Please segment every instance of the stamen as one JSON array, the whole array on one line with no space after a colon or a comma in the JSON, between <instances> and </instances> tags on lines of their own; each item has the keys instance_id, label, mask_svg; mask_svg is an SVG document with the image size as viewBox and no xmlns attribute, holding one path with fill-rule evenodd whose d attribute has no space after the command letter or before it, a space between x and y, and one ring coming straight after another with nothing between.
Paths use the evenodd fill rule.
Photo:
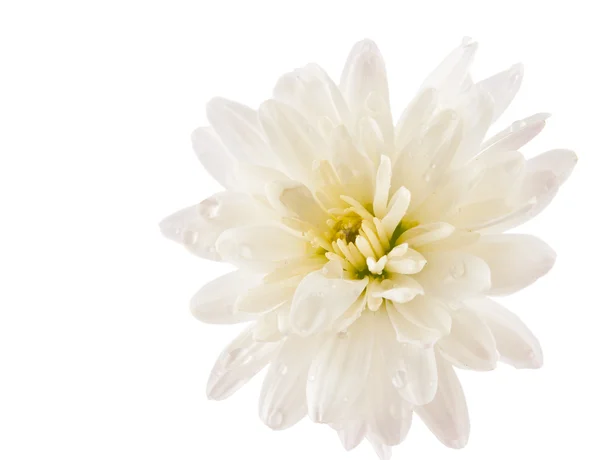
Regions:
<instances>
[{"instance_id":1,"label":"stamen","mask_svg":"<svg viewBox=\"0 0 600 460\"><path fill-rule=\"evenodd\" d=\"M340 198L345 202L352 206L354 212L360 216L364 219L368 220L372 220L373 216L368 210L357 201L350 197L342 195Z\"/></svg>"}]
</instances>

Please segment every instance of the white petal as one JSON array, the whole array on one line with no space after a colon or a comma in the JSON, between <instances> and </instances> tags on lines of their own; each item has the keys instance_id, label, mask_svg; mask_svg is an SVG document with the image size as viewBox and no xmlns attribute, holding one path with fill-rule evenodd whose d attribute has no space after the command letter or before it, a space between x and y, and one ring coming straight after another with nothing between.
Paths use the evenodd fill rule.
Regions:
<instances>
[{"instance_id":1,"label":"white petal","mask_svg":"<svg viewBox=\"0 0 600 460\"><path fill-rule=\"evenodd\" d=\"M390 325L389 316L382 314L378 326L377 339L379 343L379 350L382 354L385 365L385 371L391 383L405 400L412 404L420 405L429 403L435 395L437 386L437 371L433 346L424 347L410 343L400 343L396 338L395 332Z\"/></svg>"},{"instance_id":2,"label":"white petal","mask_svg":"<svg viewBox=\"0 0 600 460\"><path fill-rule=\"evenodd\" d=\"M223 143L238 161L253 163L273 167L277 166L276 160L269 148L258 120L258 116L256 111L242 104L222 98L213 98L207 105L207 116L211 124Z\"/></svg>"},{"instance_id":3,"label":"white petal","mask_svg":"<svg viewBox=\"0 0 600 460\"><path fill-rule=\"evenodd\" d=\"M443 355L454 364L463 368L483 371L492 370L496 367L497 358L496 345L493 336L487 325L474 313L465 308L454 311L452 315L452 326L450 335L442 339L438 342L438 346Z\"/></svg>"},{"instance_id":4,"label":"white petal","mask_svg":"<svg viewBox=\"0 0 600 460\"><path fill-rule=\"evenodd\" d=\"M312 339L306 340L291 336L285 342L276 358L272 362L263 383L259 406L259 413L262 421L271 428L277 430L282 430L290 427L302 419L307 414L306 395L306 387L308 371L315 354L318 342Z\"/></svg>"},{"instance_id":5,"label":"white petal","mask_svg":"<svg viewBox=\"0 0 600 460\"><path fill-rule=\"evenodd\" d=\"M443 302L431 296L419 296L410 302L398 306L398 308L406 319L418 326L436 332L441 337L450 333L452 320L448 311Z\"/></svg>"},{"instance_id":6,"label":"white petal","mask_svg":"<svg viewBox=\"0 0 600 460\"><path fill-rule=\"evenodd\" d=\"M307 388L308 411L312 420L316 422L330 422L338 420L352 403L357 400L363 389L369 374L373 344L373 332L371 327L370 318L364 316L345 333L334 334L323 343L310 369Z\"/></svg>"},{"instance_id":7,"label":"white petal","mask_svg":"<svg viewBox=\"0 0 600 460\"><path fill-rule=\"evenodd\" d=\"M457 299L470 297L481 293L489 289L491 282L490 267L480 258L468 253L455 251L456 252L434 252L424 254L428 262L421 272L412 277L419 282L427 293L450 299Z\"/></svg>"},{"instance_id":8,"label":"white petal","mask_svg":"<svg viewBox=\"0 0 600 460\"><path fill-rule=\"evenodd\" d=\"M222 260L217 252L215 246L216 240L223 231L229 228L245 225L264 220L267 216L265 209L250 196L241 193L228 191L218 193L196 205L181 210L165 218L159 225L164 236L182 245L197 256L213 260Z\"/></svg>"},{"instance_id":9,"label":"white petal","mask_svg":"<svg viewBox=\"0 0 600 460\"><path fill-rule=\"evenodd\" d=\"M438 388L435 398L429 404L414 408L417 413L436 437L446 446L457 449L464 447L468 442L470 427L469 416L463 391L459 381L451 365L439 356L437 360L438 370Z\"/></svg>"},{"instance_id":10,"label":"white petal","mask_svg":"<svg viewBox=\"0 0 600 460\"><path fill-rule=\"evenodd\" d=\"M422 295L424 292L423 288L414 278L405 275L395 274L393 278L389 278L383 281L379 290L373 294L374 297L383 298L399 303L409 302L417 296Z\"/></svg>"},{"instance_id":11,"label":"white petal","mask_svg":"<svg viewBox=\"0 0 600 460\"><path fill-rule=\"evenodd\" d=\"M375 193L373 201L373 207L375 216L381 219L386 215L387 210L389 193L391 181L391 163L389 157L382 155L380 159L380 164L376 174Z\"/></svg>"},{"instance_id":12,"label":"white petal","mask_svg":"<svg viewBox=\"0 0 600 460\"><path fill-rule=\"evenodd\" d=\"M489 267L491 275L491 288L487 293L491 295L507 295L515 292L531 284L550 270L555 262L556 254L546 243L531 235L503 234L499 235L482 235L478 242L467 250L483 260Z\"/></svg>"},{"instance_id":13,"label":"white petal","mask_svg":"<svg viewBox=\"0 0 600 460\"><path fill-rule=\"evenodd\" d=\"M423 83L422 87L427 88L431 87L454 92L458 91L466 78L477 48L477 43L470 40L464 40L461 44L450 53L431 73Z\"/></svg>"},{"instance_id":14,"label":"white petal","mask_svg":"<svg viewBox=\"0 0 600 460\"><path fill-rule=\"evenodd\" d=\"M396 229L405 215L410 205L411 195L409 190L402 185L394 194L390 200L386 214L381 220L382 224L385 229L389 239L391 239Z\"/></svg>"},{"instance_id":15,"label":"white petal","mask_svg":"<svg viewBox=\"0 0 600 460\"><path fill-rule=\"evenodd\" d=\"M385 269L395 273L410 275L418 273L425 267L427 260L418 252L413 249L409 248L403 256L390 258L387 262Z\"/></svg>"},{"instance_id":16,"label":"white petal","mask_svg":"<svg viewBox=\"0 0 600 460\"><path fill-rule=\"evenodd\" d=\"M282 305L273 311L260 315L256 321L253 333L253 339L258 342L278 342L284 338L284 334L280 328L279 313L280 310L286 310L286 306ZM287 310L289 310L289 304L288 302Z\"/></svg>"},{"instance_id":17,"label":"white petal","mask_svg":"<svg viewBox=\"0 0 600 460\"><path fill-rule=\"evenodd\" d=\"M290 301L294 294L299 279L297 280L291 279L286 282L270 283L260 284L249 289L240 295L235 303L235 310L244 313L259 314L268 312L273 310L287 301Z\"/></svg>"},{"instance_id":18,"label":"white petal","mask_svg":"<svg viewBox=\"0 0 600 460\"><path fill-rule=\"evenodd\" d=\"M307 187L300 183L291 181L282 182L276 181L267 184L265 188L267 198L273 207L283 215L287 215L309 223L317 228L325 226L325 223L329 217L321 207Z\"/></svg>"},{"instance_id":19,"label":"white petal","mask_svg":"<svg viewBox=\"0 0 600 460\"><path fill-rule=\"evenodd\" d=\"M260 281L260 277L256 275L238 270L224 275L210 282L204 286L195 294L191 300L190 305L191 312L197 319L206 323L221 324L231 324L249 320L253 316L235 312L234 307L235 302L238 297Z\"/></svg>"},{"instance_id":20,"label":"white petal","mask_svg":"<svg viewBox=\"0 0 600 460\"><path fill-rule=\"evenodd\" d=\"M540 133L545 126L546 121L550 114L544 113L538 113L519 121L513 123L502 131L491 137L481 145L482 152L496 152L500 153L506 151L514 151L518 150L525 145Z\"/></svg>"},{"instance_id":21,"label":"white petal","mask_svg":"<svg viewBox=\"0 0 600 460\"><path fill-rule=\"evenodd\" d=\"M253 338L253 332L254 326L250 326L243 332L223 351L212 369L207 386L207 395L209 399L221 400L229 397L239 389L268 364L278 351L280 343L276 342L256 342Z\"/></svg>"},{"instance_id":22,"label":"white petal","mask_svg":"<svg viewBox=\"0 0 600 460\"><path fill-rule=\"evenodd\" d=\"M395 331L396 335L398 341L411 343L421 345L430 345L436 342L439 338L439 333L421 327L406 319L400 311L399 305L395 305L391 302L387 302L386 309L391 323Z\"/></svg>"},{"instance_id":23,"label":"white petal","mask_svg":"<svg viewBox=\"0 0 600 460\"><path fill-rule=\"evenodd\" d=\"M392 451L391 447L387 445L381 440L380 440L378 436L371 432L367 437L377 455L378 455L379 460L391 460L392 455Z\"/></svg>"},{"instance_id":24,"label":"white petal","mask_svg":"<svg viewBox=\"0 0 600 460\"><path fill-rule=\"evenodd\" d=\"M363 40L354 46L349 55L341 77L340 88L348 104L350 111L360 117L367 112L376 122L381 130L384 142L391 144L393 140L393 128L389 106L389 94L386 70L383 58L375 43L369 40Z\"/></svg>"},{"instance_id":25,"label":"white petal","mask_svg":"<svg viewBox=\"0 0 600 460\"><path fill-rule=\"evenodd\" d=\"M455 231L453 226L443 222L434 222L436 223L431 223L419 225L408 230L401 234L398 243L406 243L410 246L418 250L421 246L448 238Z\"/></svg>"},{"instance_id":26,"label":"white petal","mask_svg":"<svg viewBox=\"0 0 600 460\"><path fill-rule=\"evenodd\" d=\"M362 314L366 307L367 297L364 292L334 323L332 327L334 331L344 331L356 321Z\"/></svg>"},{"instance_id":27,"label":"white petal","mask_svg":"<svg viewBox=\"0 0 600 460\"><path fill-rule=\"evenodd\" d=\"M237 266L260 270L270 271L276 267L276 263L305 256L307 252L307 243L283 227L274 224L268 225L257 225L234 228L227 230L221 234L216 243L217 250L223 259Z\"/></svg>"},{"instance_id":28,"label":"white petal","mask_svg":"<svg viewBox=\"0 0 600 460\"><path fill-rule=\"evenodd\" d=\"M357 420L342 421L337 428L338 435L345 450L350 451L357 447L365 437L367 428L366 422L362 419Z\"/></svg>"},{"instance_id":29,"label":"white petal","mask_svg":"<svg viewBox=\"0 0 600 460\"><path fill-rule=\"evenodd\" d=\"M348 122L348 109L342 95L337 87L322 68L315 64L309 64L304 67L293 71L282 76L277 83L273 92L274 98L294 108L315 125L324 118L331 121L335 126Z\"/></svg>"},{"instance_id":30,"label":"white petal","mask_svg":"<svg viewBox=\"0 0 600 460\"><path fill-rule=\"evenodd\" d=\"M290 177L306 184L310 183L310 178L314 160L327 157L327 150L324 141L316 131L297 111L286 105L274 100L268 100L259 107L259 116L261 124L269 140L272 149L278 156L284 168Z\"/></svg>"},{"instance_id":31,"label":"white petal","mask_svg":"<svg viewBox=\"0 0 600 460\"><path fill-rule=\"evenodd\" d=\"M542 366L543 356L539 342L528 328L516 315L492 300L484 297L471 299L465 303L486 323L495 339L496 347L500 356L500 360L520 369L525 368L538 368Z\"/></svg>"},{"instance_id":32,"label":"white petal","mask_svg":"<svg viewBox=\"0 0 600 460\"><path fill-rule=\"evenodd\" d=\"M543 153L534 157L527 161L527 171L529 174L533 174L544 171L550 171L557 179L559 184L562 185L568 178L572 172L578 160L577 156L574 151L563 149L555 149Z\"/></svg>"},{"instance_id":33,"label":"white petal","mask_svg":"<svg viewBox=\"0 0 600 460\"><path fill-rule=\"evenodd\" d=\"M497 120L511 103L519 89L522 81L524 69L522 64L515 64L506 71L499 73L477 83L478 86L488 92L492 97L494 101L494 114L493 121Z\"/></svg>"},{"instance_id":34,"label":"white petal","mask_svg":"<svg viewBox=\"0 0 600 460\"><path fill-rule=\"evenodd\" d=\"M305 277L298 286L293 299L290 319L293 330L300 335L308 335L320 332L330 327L333 321L343 314L358 298L365 288L368 282L368 277L361 280L332 279L326 277L320 272L313 272Z\"/></svg>"},{"instance_id":35,"label":"white petal","mask_svg":"<svg viewBox=\"0 0 600 460\"><path fill-rule=\"evenodd\" d=\"M233 186L232 173L235 168L236 161L227 150L211 127L201 127L192 132L192 146L200 162L213 178L226 188L230 188Z\"/></svg>"}]
</instances>

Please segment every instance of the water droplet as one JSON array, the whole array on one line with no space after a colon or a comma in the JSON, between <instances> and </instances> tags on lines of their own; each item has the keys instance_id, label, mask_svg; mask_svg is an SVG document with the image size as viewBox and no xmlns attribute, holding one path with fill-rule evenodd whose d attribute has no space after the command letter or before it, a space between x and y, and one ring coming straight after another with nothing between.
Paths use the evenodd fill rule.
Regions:
<instances>
[{"instance_id":1,"label":"water droplet","mask_svg":"<svg viewBox=\"0 0 600 460\"><path fill-rule=\"evenodd\" d=\"M198 240L199 236L197 232L188 230L182 233L181 238L182 236L182 241L184 245L194 245Z\"/></svg>"},{"instance_id":2,"label":"water droplet","mask_svg":"<svg viewBox=\"0 0 600 460\"><path fill-rule=\"evenodd\" d=\"M338 338L341 339L345 339L349 336L348 335L347 331L340 331L337 335Z\"/></svg>"},{"instance_id":3,"label":"water droplet","mask_svg":"<svg viewBox=\"0 0 600 460\"><path fill-rule=\"evenodd\" d=\"M347 396L343 398L342 401L346 403L349 402L349 398Z\"/></svg>"},{"instance_id":4,"label":"water droplet","mask_svg":"<svg viewBox=\"0 0 600 460\"><path fill-rule=\"evenodd\" d=\"M230 350L226 355L224 361L226 366L231 364L240 358L243 354L245 350L242 348L237 348Z\"/></svg>"},{"instance_id":5,"label":"water droplet","mask_svg":"<svg viewBox=\"0 0 600 460\"><path fill-rule=\"evenodd\" d=\"M317 293L316 296L320 298L324 298L326 294L324 293L326 292L321 291Z\"/></svg>"},{"instance_id":6,"label":"water droplet","mask_svg":"<svg viewBox=\"0 0 600 460\"><path fill-rule=\"evenodd\" d=\"M283 415L281 411L277 410L273 412L268 416L267 425L272 428L280 428L283 422Z\"/></svg>"},{"instance_id":7,"label":"water droplet","mask_svg":"<svg viewBox=\"0 0 600 460\"><path fill-rule=\"evenodd\" d=\"M329 273L329 269L325 267L323 267L322 270L321 270L324 275L327 275Z\"/></svg>"},{"instance_id":8,"label":"water droplet","mask_svg":"<svg viewBox=\"0 0 600 460\"><path fill-rule=\"evenodd\" d=\"M514 175L518 175L516 174L520 173L523 168L523 162L519 161L515 161L511 162L508 162L505 166L505 171L509 174Z\"/></svg>"},{"instance_id":9,"label":"water droplet","mask_svg":"<svg viewBox=\"0 0 600 460\"><path fill-rule=\"evenodd\" d=\"M250 363L252 361L253 357L251 354L247 354L247 355L243 357L242 364L242 365L246 365Z\"/></svg>"},{"instance_id":10,"label":"water droplet","mask_svg":"<svg viewBox=\"0 0 600 460\"><path fill-rule=\"evenodd\" d=\"M252 256L252 252L249 246L243 245L242 247L241 245L240 252L241 256L245 259L250 259Z\"/></svg>"},{"instance_id":11,"label":"water droplet","mask_svg":"<svg viewBox=\"0 0 600 460\"><path fill-rule=\"evenodd\" d=\"M459 262L451 267L450 270L450 274L453 278L457 279L462 277L463 276L464 276L466 270L464 262Z\"/></svg>"},{"instance_id":12,"label":"water droplet","mask_svg":"<svg viewBox=\"0 0 600 460\"><path fill-rule=\"evenodd\" d=\"M392 384L397 388L401 388L405 386L406 384L406 371L402 369L399 369L394 375L392 379Z\"/></svg>"},{"instance_id":13,"label":"water droplet","mask_svg":"<svg viewBox=\"0 0 600 460\"><path fill-rule=\"evenodd\" d=\"M431 171L427 171L423 176L423 180L426 182L430 182L432 178L432 173Z\"/></svg>"},{"instance_id":14,"label":"water droplet","mask_svg":"<svg viewBox=\"0 0 600 460\"><path fill-rule=\"evenodd\" d=\"M285 364L281 363L280 363L277 369L278 373L282 375L286 375L288 371L288 368Z\"/></svg>"},{"instance_id":15,"label":"water droplet","mask_svg":"<svg viewBox=\"0 0 600 460\"><path fill-rule=\"evenodd\" d=\"M310 382L314 382L316 380L316 376L314 374L310 374L312 375L309 375L308 380Z\"/></svg>"},{"instance_id":16,"label":"water droplet","mask_svg":"<svg viewBox=\"0 0 600 460\"><path fill-rule=\"evenodd\" d=\"M524 120L521 120L513 122L510 128L511 131L514 132L518 131L522 129L526 126L526 122L522 121Z\"/></svg>"},{"instance_id":17,"label":"water droplet","mask_svg":"<svg viewBox=\"0 0 600 460\"><path fill-rule=\"evenodd\" d=\"M218 213L220 207L220 203L214 198L210 198L201 202L198 207L198 213L203 217L208 219L212 219L216 217Z\"/></svg>"}]
</instances>

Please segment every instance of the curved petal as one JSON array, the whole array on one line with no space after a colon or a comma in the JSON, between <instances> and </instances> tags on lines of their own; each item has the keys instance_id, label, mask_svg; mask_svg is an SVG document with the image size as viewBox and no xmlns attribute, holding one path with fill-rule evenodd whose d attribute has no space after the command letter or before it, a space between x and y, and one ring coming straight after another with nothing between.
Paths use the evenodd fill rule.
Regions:
<instances>
[{"instance_id":1,"label":"curved petal","mask_svg":"<svg viewBox=\"0 0 600 460\"><path fill-rule=\"evenodd\" d=\"M276 168L277 162L270 150L259 122L257 112L242 104L222 98L213 98L207 105L207 116L213 128L229 151L238 161L253 163Z\"/></svg>"},{"instance_id":2,"label":"curved petal","mask_svg":"<svg viewBox=\"0 0 600 460\"><path fill-rule=\"evenodd\" d=\"M404 317L411 322L418 326L432 331L438 334L442 337L450 333L452 320L451 316L443 302L431 296L425 295L417 297L410 302L398 306Z\"/></svg>"},{"instance_id":3,"label":"curved petal","mask_svg":"<svg viewBox=\"0 0 600 460\"><path fill-rule=\"evenodd\" d=\"M250 320L253 316L242 313L238 313L234 311L234 305L237 298L260 281L260 276L237 270L219 277L202 287L192 298L190 304L190 309L194 317L203 322L215 324L231 324Z\"/></svg>"},{"instance_id":4,"label":"curved petal","mask_svg":"<svg viewBox=\"0 0 600 460\"><path fill-rule=\"evenodd\" d=\"M221 400L225 399L233 394L268 364L277 352L280 346L280 342L258 342L253 339L254 326L250 326L228 345L217 360L211 372L207 385L207 395L208 399Z\"/></svg>"},{"instance_id":5,"label":"curved petal","mask_svg":"<svg viewBox=\"0 0 600 460\"><path fill-rule=\"evenodd\" d=\"M262 283L248 289L238 297L235 303L235 310L242 313L259 314L270 312L285 302L290 301L294 294L299 279L295 277L291 279L275 283Z\"/></svg>"},{"instance_id":6,"label":"curved petal","mask_svg":"<svg viewBox=\"0 0 600 460\"><path fill-rule=\"evenodd\" d=\"M500 356L500 360L509 364L518 369L528 368L533 369L540 368L543 363L543 354L539 342L528 328L516 315L489 298L482 297L475 299L471 299L464 303L469 307L486 323L495 339L496 347Z\"/></svg>"},{"instance_id":7,"label":"curved petal","mask_svg":"<svg viewBox=\"0 0 600 460\"><path fill-rule=\"evenodd\" d=\"M396 335L398 341L411 343L421 345L430 345L439 339L439 335L437 331L432 331L418 326L412 322L407 320L401 312L401 306L390 301L387 301L386 306L386 310L390 321L395 331Z\"/></svg>"},{"instance_id":8,"label":"curved petal","mask_svg":"<svg viewBox=\"0 0 600 460\"><path fill-rule=\"evenodd\" d=\"M467 250L473 254L485 261L489 268L491 277L491 287L487 294L491 295L507 295L522 289L531 284L550 270L555 262L556 254L548 245L541 240L531 235L506 234L498 235L482 235L478 242Z\"/></svg>"},{"instance_id":9,"label":"curved petal","mask_svg":"<svg viewBox=\"0 0 600 460\"><path fill-rule=\"evenodd\" d=\"M355 420L349 420L338 423L335 427L341 442L345 450L350 451L357 447L365 437L367 429L367 425L365 421L361 419L357 419Z\"/></svg>"},{"instance_id":10,"label":"curved petal","mask_svg":"<svg viewBox=\"0 0 600 460\"><path fill-rule=\"evenodd\" d=\"M287 429L302 419L307 414L306 395L306 387L308 371L315 354L318 342L312 339L306 340L291 336L285 342L277 356L271 364L262 386L259 405L259 413L262 421L271 428L277 430Z\"/></svg>"},{"instance_id":11,"label":"curved petal","mask_svg":"<svg viewBox=\"0 0 600 460\"><path fill-rule=\"evenodd\" d=\"M486 324L474 313L467 309L462 308L453 312L452 317L452 328L450 334L439 341L437 345L441 353L454 364L463 368L483 371L492 370L496 367L497 357L496 346L494 337Z\"/></svg>"},{"instance_id":12,"label":"curved petal","mask_svg":"<svg viewBox=\"0 0 600 460\"><path fill-rule=\"evenodd\" d=\"M306 276L299 284L294 295L290 316L291 325L293 330L300 335L311 335L328 329L332 322L339 317L357 300L368 284L368 279L358 280L333 279L327 277L320 272L313 272Z\"/></svg>"},{"instance_id":13,"label":"curved petal","mask_svg":"<svg viewBox=\"0 0 600 460\"><path fill-rule=\"evenodd\" d=\"M349 114L347 106L339 89L322 68L315 64L309 64L304 67L283 75L276 84L273 93L274 98L294 108L315 126L323 119L327 119L335 126L347 123Z\"/></svg>"},{"instance_id":14,"label":"curved petal","mask_svg":"<svg viewBox=\"0 0 600 460\"><path fill-rule=\"evenodd\" d=\"M391 460L392 455L392 451L391 447L387 445L373 432L369 432L367 435L367 438L373 448L375 452L378 456L379 460Z\"/></svg>"},{"instance_id":15,"label":"curved petal","mask_svg":"<svg viewBox=\"0 0 600 460\"><path fill-rule=\"evenodd\" d=\"M307 390L308 412L312 420L318 423L339 421L352 403L357 400L363 390L368 378L373 348L373 331L371 327L371 315L364 315L345 333L333 334L322 345L309 371Z\"/></svg>"},{"instance_id":16,"label":"curved petal","mask_svg":"<svg viewBox=\"0 0 600 460\"><path fill-rule=\"evenodd\" d=\"M167 217L160 222L159 227L164 236L182 245L195 255L212 260L222 260L215 247L217 239L223 231L229 228L251 224L270 218L264 208L251 197L243 193L226 191L217 193L198 204L179 211Z\"/></svg>"},{"instance_id":17,"label":"curved petal","mask_svg":"<svg viewBox=\"0 0 600 460\"><path fill-rule=\"evenodd\" d=\"M307 255L308 243L289 231L285 227L274 224L254 225L228 229L221 234L216 242L216 249L224 260L242 268L270 271L276 268L278 262L282 262L302 257Z\"/></svg>"},{"instance_id":18,"label":"curved petal","mask_svg":"<svg viewBox=\"0 0 600 460\"><path fill-rule=\"evenodd\" d=\"M364 40L355 44L350 52L341 76L340 89L346 100L351 113L356 115L355 123L363 117L367 116L375 121L380 131L384 144L393 146L393 126L389 101L389 93L387 75L383 58L376 44L370 40Z\"/></svg>"},{"instance_id":19,"label":"curved petal","mask_svg":"<svg viewBox=\"0 0 600 460\"><path fill-rule=\"evenodd\" d=\"M194 130L191 137L193 148L200 162L213 178L226 188L231 188L234 184L232 173L235 169L236 161L222 143L211 127L201 127Z\"/></svg>"},{"instance_id":20,"label":"curved petal","mask_svg":"<svg viewBox=\"0 0 600 460\"><path fill-rule=\"evenodd\" d=\"M491 153L500 153L506 151L514 151L518 150L525 145L540 133L545 126L545 122L549 118L550 114L546 113L538 113L524 119L513 123L502 131L491 137L482 144L481 148L482 152Z\"/></svg>"},{"instance_id":21,"label":"curved petal","mask_svg":"<svg viewBox=\"0 0 600 460\"><path fill-rule=\"evenodd\" d=\"M436 437L446 446L457 449L462 448L467 444L470 430L470 424L467 406L461 385L451 365L438 355L437 361L438 375L438 388L435 398L429 404L415 408L416 412Z\"/></svg>"},{"instance_id":22,"label":"curved petal","mask_svg":"<svg viewBox=\"0 0 600 460\"><path fill-rule=\"evenodd\" d=\"M470 297L481 293L489 289L491 281L490 269L484 260L470 253L454 251L452 252L435 252L423 254L428 262L421 272L413 276L423 287L426 293L448 299L457 299Z\"/></svg>"},{"instance_id":23,"label":"curved petal","mask_svg":"<svg viewBox=\"0 0 600 460\"><path fill-rule=\"evenodd\" d=\"M521 63L514 65L505 71L494 75L477 83L478 86L486 91L492 96L494 103L494 116L492 121L497 120L511 103L519 89L523 78L524 69Z\"/></svg>"}]
</instances>

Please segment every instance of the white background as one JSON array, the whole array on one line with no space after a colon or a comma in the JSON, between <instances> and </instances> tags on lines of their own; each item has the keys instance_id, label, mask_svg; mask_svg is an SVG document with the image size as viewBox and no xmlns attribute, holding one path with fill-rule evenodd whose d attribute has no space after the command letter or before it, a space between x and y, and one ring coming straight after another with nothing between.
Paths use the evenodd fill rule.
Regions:
<instances>
[{"instance_id":1,"label":"white background","mask_svg":"<svg viewBox=\"0 0 600 460\"><path fill-rule=\"evenodd\" d=\"M599 458L597 435L599 406L597 340L600 318L598 296L598 185L599 29L593 2L505 1L295 1L47 1L5 0L0 3L0 270L0 459L230 459L244 457L265 459L375 459L367 443L345 454L333 430L305 421L285 432L272 432L258 420L257 404L260 376L227 402L207 402L203 387L214 360L237 328L202 325L188 313L188 298L204 283L226 269L220 265L200 260L160 236L156 223L167 214L201 200L219 188L194 159L189 140L192 129L206 122L203 105L217 94L255 106L266 97L279 74L315 60L337 79L352 43L367 36L377 41L387 60L395 114L418 87L421 79L466 34L481 42L474 75L481 78L521 60L527 74L520 95L497 127L541 110L554 113L544 134L525 151L528 155L555 147L572 147L581 157L575 172L547 212L521 230L541 235L560 254L555 268L544 280L504 302L525 320L544 344L545 367L538 371L518 371L502 366L493 373L461 373L470 409L472 427L470 443L462 452L445 449L417 419L406 441L395 449L395 459Z\"/></svg>"}]
</instances>

